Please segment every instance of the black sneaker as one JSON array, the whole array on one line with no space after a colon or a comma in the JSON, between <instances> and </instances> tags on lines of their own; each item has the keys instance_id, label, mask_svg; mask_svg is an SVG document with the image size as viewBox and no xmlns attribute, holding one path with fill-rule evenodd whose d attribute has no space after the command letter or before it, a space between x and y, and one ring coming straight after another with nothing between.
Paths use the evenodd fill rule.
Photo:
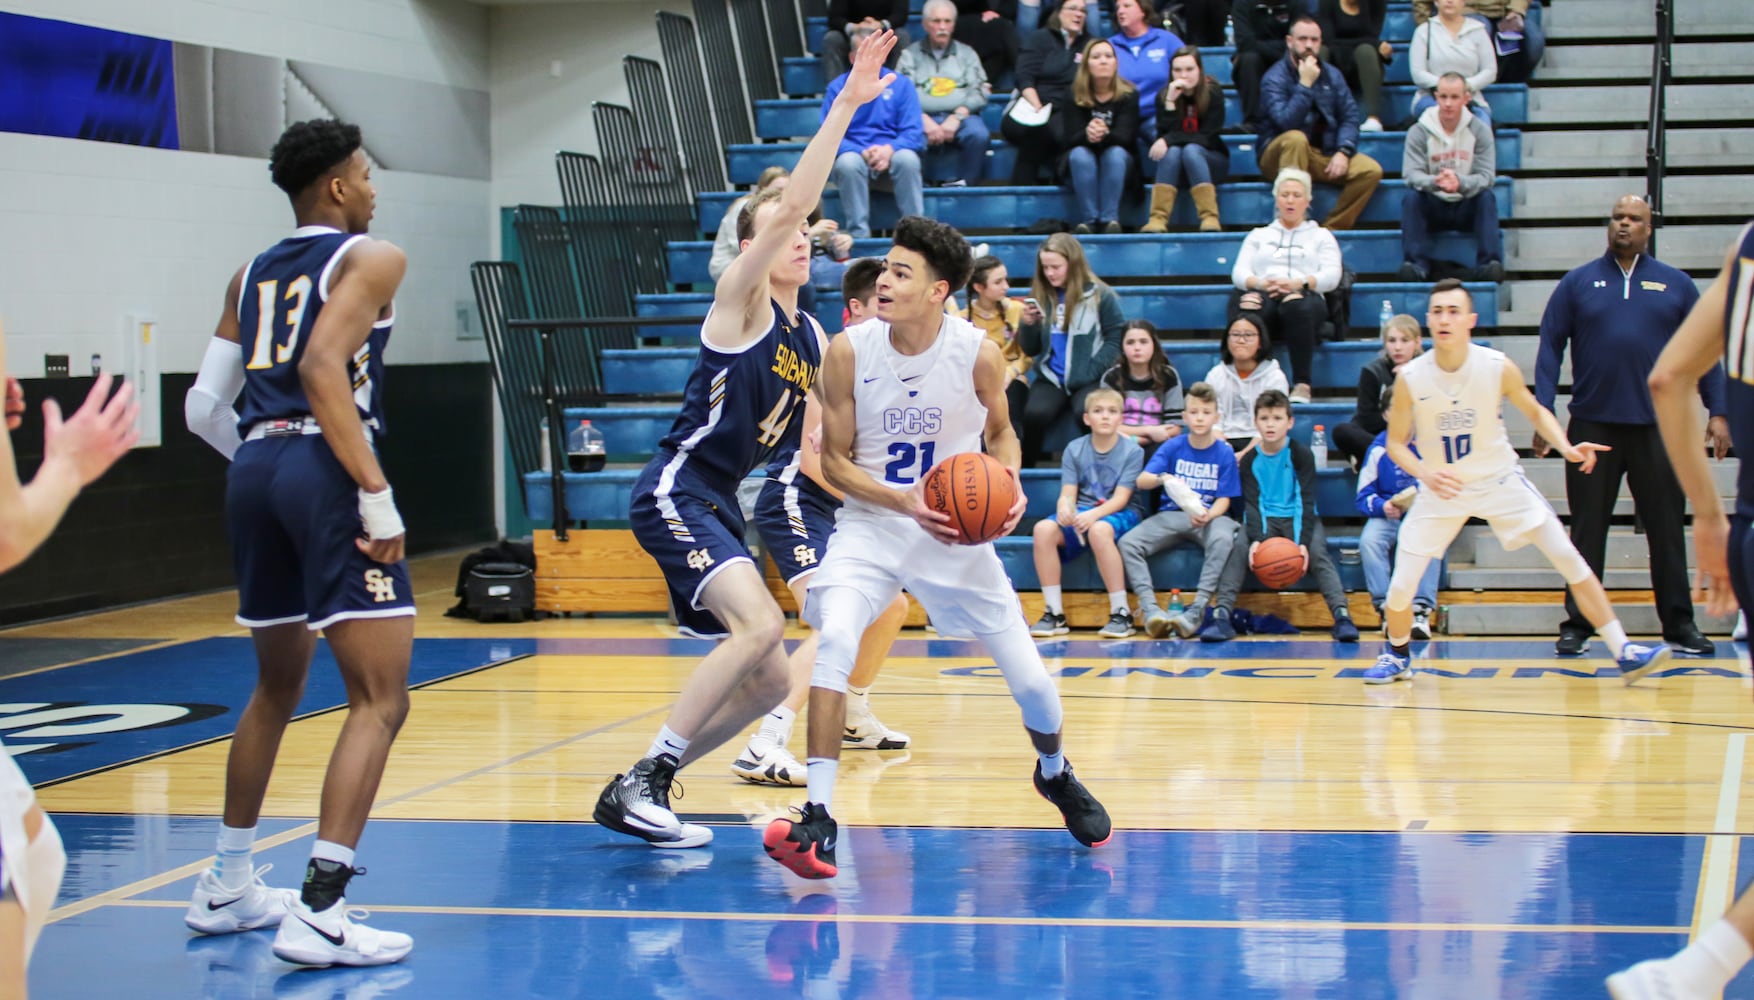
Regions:
<instances>
[{"instance_id":1,"label":"black sneaker","mask_svg":"<svg viewBox=\"0 0 1754 1000\"><path fill-rule=\"evenodd\" d=\"M1504 280L1505 272L1501 261L1493 260L1476 268L1473 275L1473 281L1499 283Z\"/></svg>"},{"instance_id":2,"label":"black sneaker","mask_svg":"<svg viewBox=\"0 0 1754 1000\"><path fill-rule=\"evenodd\" d=\"M771 821L764 832L763 847L771 858L801 877L813 879L833 878L838 872L834 857L839 827L822 804L806 803L797 820L778 818Z\"/></svg>"},{"instance_id":3,"label":"black sneaker","mask_svg":"<svg viewBox=\"0 0 1754 1000\"><path fill-rule=\"evenodd\" d=\"M1105 626L1098 632L1099 636L1109 639L1123 639L1132 636L1135 632L1131 615L1123 612L1113 612Z\"/></svg>"},{"instance_id":4,"label":"black sneaker","mask_svg":"<svg viewBox=\"0 0 1754 1000\"><path fill-rule=\"evenodd\" d=\"M1068 831L1081 843L1088 847L1100 847L1107 843L1112 835L1111 821L1105 809L1074 776L1072 767L1067 760L1060 775L1053 779L1044 779L1038 758L1032 780L1037 791L1061 811Z\"/></svg>"},{"instance_id":5,"label":"black sneaker","mask_svg":"<svg viewBox=\"0 0 1754 1000\"><path fill-rule=\"evenodd\" d=\"M1702 634L1694 624L1688 623L1677 630L1671 635L1664 635L1664 641L1674 652L1696 656L1714 656L1716 648L1714 642Z\"/></svg>"},{"instance_id":6,"label":"black sneaker","mask_svg":"<svg viewBox=\"0 0 1754 1000\"><path fill-rule=\"evenodd\" d=\"M1397 272L1397 280L1404 282L1425 282L1430 280L1427 268L1415 261L1405 260Z\"/></svg>"},{"instance_id":7,"label":"black sneaker","mask_svg":"<svg viewBox=\"0 0 1754 1000\"><path fill-rule=\"evenodd\" d=\"M1555 645L1555 654L1559 656L1580 656L1588 650L1590 642L1590 634L1581 632L1562 629L1561 634Z\"/></svg>"},{"instance_id":8,"label":"black sneaker","mask_svg":"<svg viewBox=\"0 0 1754 1000\"><path fill-rule=\"evenodd\" d=\"M713 840L710 828L680 821L670 807L670 792L679 763L673 755L662 754L656 757L643 758L625 775L618 774L604 789L593 812L594 820L609 829L645 840L656 848L688 848L702 846ZM677 796L681 796L682 788L676 785Z\"/></svg>"},{"instance_id":9,"label":"black sneaker","mask_svg":"<svg viewBox=\"0 0 1754 1000\"><path fill-rule=\"evenodd\" d=\"M1037 638L1048 638L1069 634L1069 628L1068 621L1065 615L1045 610L1043 615L1030 630L1031 636Z\"/></svg>"}]
</instances>

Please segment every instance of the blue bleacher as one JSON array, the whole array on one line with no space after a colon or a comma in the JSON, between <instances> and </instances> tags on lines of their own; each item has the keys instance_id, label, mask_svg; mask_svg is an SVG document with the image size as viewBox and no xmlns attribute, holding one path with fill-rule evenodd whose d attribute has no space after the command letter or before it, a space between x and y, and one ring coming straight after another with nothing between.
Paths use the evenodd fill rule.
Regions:
<instances>
[{"instance_id":1,"label":"blue bleacher","mask_svg":"<svg viewBox=\"0 0 1754 1000\"><path fill-rule=\"evenodd\" d=\"M729 179L734 184L754 184L762 171L771 166L794 168L805 147L805 142L735 144L725 147ZM1358 149L1381 164L1387 176L1398 176L1401 170L1406 132L1362 133ZM1237 181L1262 177L1256 154L1256 136L1234 134L1223 136L1230 155L1230 180ZM1495 132L1497 169L1501 173L1514 172L1521 167L1522 132L1506 129ZM984 176L988 181L1005 181L1011 176L1015 159L1015 149L996 136L990 144ZM927 157L925 171L927 181L951 179L958 166L955 153Z\"/></svg>"},{"instance_id":2,"label":"blue bleacher","mask_svg":"<svg viewBox=\"0 0 1754 1000\"><path fill-rule=\"evenodd\" d=\"M934 188L924 191L925 214L966 231L991 230L1015 230L1041 218L1072 219L1077 215L1072 192L1064 187L1044 186L983 186L968 188ZM1270 185L1262 181L1221 185L1218 192L1220 217L1231 227L1264 225L1275 216ZM1405 182L1387 179L1379 184L1360 217L1362 223L1400 223ZM701 232L715 234L726 208L743 194L734 192L706 192L697 197ZM871 192L871 227L879 230L891 228L899 217L892 192L877 190ZM1309 215L1318 221L1325 218L1337 200L1338 188L1317 183ZM1121 223L1135 230L1147 220L1147 207L1143 198L1123 199ZM1494 186L1500 220L1512 218L1512 179L1499 175ZM1173 225L1194 226L1198 218L1190 197L1179 199L1171 220ZM827 218L843 218L838 191L825 190L820 205Z\"/></svg>"}]
</instances>

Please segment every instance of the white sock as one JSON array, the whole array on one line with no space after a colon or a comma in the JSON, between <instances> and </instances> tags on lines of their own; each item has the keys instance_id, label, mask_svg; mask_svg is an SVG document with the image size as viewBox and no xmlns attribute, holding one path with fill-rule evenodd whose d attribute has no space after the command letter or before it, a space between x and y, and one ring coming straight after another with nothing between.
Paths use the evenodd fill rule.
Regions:
<instances>
[{"instance_id":1,"label":"white sock","mask_svg":"<svg viewBox=\"0 0 1754 1000\"><path fill-rule=\"evenodd\" d=\"M256 835L256 827L234 828L222 824L217 840L215 870L222 886L228 890L239 891L246 887L253 877L252 858L253 842Z\"/></svg>"},{"instance_id":2,"label":"white sock","mask_svg":"<svg viewBox=\"0 0 1754 1000\"><path fill-rule=\"evenodd\" d=\"M838 759L811 757L807 759L807 802L821 804L825 809L830 808L838 767Z\"/></svg>"},{"instance_id":3,"label":"white sock","mask_svg":"<svg viewBox=\"0 0 1754 1000\"><path fill-rule=\"evenodd\" d=\"M1599 628L1598 633L1608 645L1612 656L1618 660L1623 649L1629 641L1622 625L1617 618L1606 625Z\"/></svg>"},{"instance_id":4,"label":"white sock","mask_svg":"<svg viewBox=\"0 0 1754 1000\"><path fill-rule=\"evenodd\" d=\"M1127 591L1111 592L1108 595L1111 607L1111 614L1117 614L1126 615L1130 614Z\"/></svg>"},{"instance_id":5,"label":"white sock","mask_svg":"<svg viewBox=\"0 0 1754 1000\"><path fill-rule=\"evenodd\" d=\"M1754 955L1754 950L1736 929L1725 920L1719 919L1704 931L1699 937L1671 959L1671 970L1677 980L1694 991L1705 994L1719 994Z\"/></svg>"},{"instance_id":6,"label":"white sock","mask_svg":"<svg viewBox=\"0 0 1754 1000\"><path fill-rule=\"evenodd\" d=\"M1041 589L1043 596L1046 610L1054 614L1063 614L1063 608L1062 587L1057 585L1053 586L1043 585Z\"/></svg>"},{"instance_id":7,"label":"white sock","mask_svg":"<svg viewBox=\"0 0 1754 1000\"><path fill-rule=\"evenodd\" d=\"M1065 758L1062 749L1050 754L1038 752L1042 774L1045 779L1052 779L1060 775L1065 767Z\"/></svg>"},{"instance_id":8,"label":"white sock","mask_svg":"<svg viewBox=\"0 0 1754 1000\"><path fill-rule=\"evenodd\" d=\"M311 853L312 859L330 861L344 866L352 867L355 856L355 850L329 841L319 839L314 843Z\"/></svg>"},{"instance_id":9,"label":"white sock","mask_svg":"<svg viewBox=\"0 0 1754 1000\"><path fill-rule=\"evenodd\" d=\"M665 754L671 755L680 763L689 746L689 739L681 737L665 725L661 729L648 751L647 757L655 757Z\"/></svg>"},{"instance_id":10,"label":"white sock","mask_svg":"<svg viewBox=\"0 0 1754 1000\"><path fill-rule=\"evenodd\" d=\"M795 711L782 704L764 717L758 732L751 742L752 747L763 752L775 746L785 746L793 730L796 715Z\"/></svg>"}]
</instances>

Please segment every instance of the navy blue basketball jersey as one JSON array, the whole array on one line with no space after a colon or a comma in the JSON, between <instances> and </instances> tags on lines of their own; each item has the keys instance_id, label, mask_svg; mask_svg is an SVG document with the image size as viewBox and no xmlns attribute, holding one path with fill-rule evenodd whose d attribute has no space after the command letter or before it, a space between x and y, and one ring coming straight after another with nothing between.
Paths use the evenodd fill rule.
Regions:
<instances>
[{"instance_id":1,"label":"navy blue basketball jersey","mask_svg":"<svg viewBox=\"0 0 1754 1000\"><path fill-rule=\"evenodd\" d=\"M1735 258L1722 280L1728 281L1725 323L1726 408L1733 444L1738 455L1754 457L1754 310L1750 307L1754 292L1754 223L1741 232ZM1754 519L1754 460L1744 459L1738 474L1736 513Z\"/></svg>"},{"instance_id":2,"label":"navy blue basketball jersey","mask_svg":"<svg viewBox=\"0 0 1754 1000\"><path fill-rule=\"evenodd\" d=\"M681 413L659 447L670 457L666 465L674 473L684 471L731 488L754 470L783 455L782 465L789 463L801 440L800 414L820 367L821 350L813 320L794 323L775 302L769 332L736 353L717 350L702 340L699 359L686 384Z\"/></svg>"},{"instance_id":3,"label":"navy blue basketball jersey","mask_svg":"<svg viewBox=\"0 0 1754 1000\"><path fill-rule=\"evenodd\" d=\"M247 434L252 426L260 421L301 417L312 414L297 368L326 298L335 266L352 245L367 238L320 226L306 226L253 259L243 275L239 293L239 332L245 372L245 384L240 404L240 433ZM365 344L356 353L350 365L354 398L362 420L380 435L385 429L382 401L384 374L383 356L394 316L375 322Z\"/></svg>"}]
</instances>

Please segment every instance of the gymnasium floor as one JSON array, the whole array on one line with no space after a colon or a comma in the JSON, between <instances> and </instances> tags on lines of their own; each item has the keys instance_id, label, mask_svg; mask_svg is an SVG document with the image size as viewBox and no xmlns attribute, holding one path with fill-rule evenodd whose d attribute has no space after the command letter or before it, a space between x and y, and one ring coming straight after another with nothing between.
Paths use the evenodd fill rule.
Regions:
<instances>
[{"instance_id":1,"label":"gymnasium floor","mask_svg":"<svg viewBox=\"0 0 1754 1000\"><path fill-rule=\"evenodd\" d=\"M1116 839L1096 852L1078 847L1029 785L1032 757L1002 682L975 646L905 632L873 697L880 716L915 739L907 753L848 752L837 789L842 877L822 884L799 880L761 856L758 830L802 793L747 785L728 774L731 746L684 773L678 811L717 828L709 850L664 853L609 834L588 820L598 789L642 752L703 646L659 622L618 618L490 627L443 618L456 559L450 557L416 564L421 603L412 710L362 845L354 902L417 939L407 963L378 970L294 970L269 954L270 932L206 939L189 936L179 919L193 878L210 860L228 735L253 683L249 644L221 593L0 633L0 731L60 825L71 856L63 896L31 970L36 998L128 998L803 997L1545 998L1605 996L1600 979L1626 962L1674 950L1754 867L1740 829L1754 821L1743 773L1753 716L1746 665L1726 645L1715 661L1683 661L1661 681L1624 689L1600 648L1582 662L1554 662L1549 641L1439 641L1416 682L1372 689L1355 678L1376 650L1317 641L1241 641L1214 649L1182 643L1063 641L1043 646L1066 699L1069 756L1117 821ZM344 700L332 667L319 664L283 750L258 848L275 884L296 885L312 833L315 796ZM1726 996L1754 998L1754 977L1743 977Z\"/></svg>"}]
</instances>

